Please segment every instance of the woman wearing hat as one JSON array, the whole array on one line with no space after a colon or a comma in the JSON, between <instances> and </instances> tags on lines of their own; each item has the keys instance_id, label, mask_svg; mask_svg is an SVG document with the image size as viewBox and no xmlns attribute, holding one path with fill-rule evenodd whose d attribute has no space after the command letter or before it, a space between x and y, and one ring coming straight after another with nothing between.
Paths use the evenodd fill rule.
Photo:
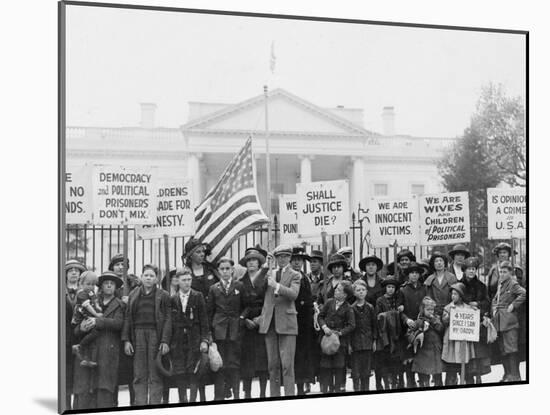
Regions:
<instances>
[{"instance_id":1,"label":"woman wearing hat","mask_svg":"<svg viewBox=\"0 0 550 415\"><path fill-rule=\"evenodd\" d=\"M379 275L379 273L383 267L383 261L375 255L370 255L360 260L359 265L360 270L364 273L362 277L367 286L367 292L366 301L370 303L374 308L377 298L383 295L385 291L381 284L382 280Z\"/></svg>"},{"instance_id":2,"label":"woman wearing hat","mask_svg":"<svg viewBox=\"0 0 550 415\"><path fill-rule=\"evenodd\" d=\"M463 277L463 273L462 269L465 259L471 256L470 252L466 249L465 245L461 244L456 244L453 248L449 253L449 257L451 258L451 263L449 267L449 272L456 276L458 281L462 282Z\"/></svg>"},{"instance_id":3,"label":"woman wearing hat","mask_svg":"<svg viewBox=\"0 0 550 415\"><path fill-rule=\"evenodd\" d=\"M258 332L258 326L252 320L260 315L263 306L266 288L266 276L268 269L266 265L267 252L258 245L254 247L246 249L244 257L240 259L239 264L247 269L245 273L241 278L240 281L246 294L248 307L248 314L244 322L241 350L241 360L240 375L242 380L244 393L246 399L252 398L251 394L252 380L255 376L259 376L260 393L260 397L265 399L268 377L267 354L265 343L265 335Z\"/></svg>"},{"instance_id":4,"label":"woman wearing hat","mask_svg":"<svg viewBox=\"0 0 550 415\"><path fill-rule=\"evenodd\" d=\"M178 389L180 403L187 402L187 388L190 387L190 402L195 402L198 388L198 380L195 374L195 369L202 353L206 353L208 349L208 344L211 338L205 301L201 293L191 288L192 278L189 268L178 269L175 274L179 283L179 290L170 297L170 306L172 322L172 334L170 348L173 367L173 376Z\"/></svg>"},{"instance_id":5,"label":"woman wearing hat","mask_svg":"<svg viewBox=\"0 0 550 415\"><path fill-rule=\"evenodd\" d=\"M192 287L193 289L202 293L206 301L208 301L208 295L210 287L219 281L218 271L206 261L206 246L197 239L191 238L185 245L185 252L182 256L182 261L191 271L193 278ZM201 393L201 401L202 399L202 391Z\"/></svg>"},{"instance_id":6,"label":"woman wearing hat","mask_svg":"<svg viewBox=\"0 0 550 415\"><path fill-rule=\"evenodd\" d=\"M404 271L407 269L411 262L416 262L416 258L412 251L408 249L403 249L397 253L397 259L396 257L397 266L394 273L392 273L397 279L400 286L407 281L407 276Z\"/></svg>"},{"instance_id":7,"label":"woman wearing hat","mask_svg":"<svg viewBox=\"0 0 550 415\"><path fill-rule=\"evenodd\" d=\"M487 342L487 326L490 314L490 305L487 293L487 287L478 278L477 274L479 267L479 260L475 257L469 257L464 262L462 266L464 277L462 280L465 288L464 293L464 301L471 306L480 310L480 315L483 322L480 328L480 333L479 342L474 343L475 358L470 361L466 368L466 383L471 384L476 383L481 384L481 376L491 372L491 357L490 348Z\"/></svg>"},{"instance_id":8,"label":"woman wearing hat","mask_svg":"<svg viewBox=\"0 0 550 415\"><path fill-rule=\"evenodd\" d=\"M297 395L304 395L309 388L309 384L314 382L315 373L314 372L315 367L312 350L316 345L315 341L316 336L313 321L314 310L313 305L313 300L310 282L303 270L305 261L311 259L302 246L293 247L290 262L292 269L300 274L300 289L297 297L295 301L295 305L297 313L298 333L296 340L295 363L294 362L295 376L295 382L297 386Z\"/></svg>"},{"instance_id":9,"label":"woman wearing hat","mask_svg":"<svg viewBox=\"0 0 550 415\"><path fill-rule=\"evenodd\" d=\"M116 289L121 287L122 282L118 276L111 272L104 272L97 281L100 287L99 298L99 304L102 310L102 317L85 319L80 325L75 327L75 335L79 337L94 329L98 331L98 336L95 342L97 350L97 367L93 368L75 365L74 374L74 390L75 396L74 409L110 408L116 406L116 396L119 359L119 350L121 346L120 334L123 323L123 302L115 296Z\"/></svg>"},{"instance_id":10,"label":"woman wearing hat","mask_svg":"<svg viewBox=\"0 0 550 415\"><path fill-rule=\"evenodd\" d=\"M75 343L71 323L73 316L73 312L76 302L76 294L78 290L78 281L82 272L86 271L86 267L74 258L66 262L65 267L66 295L66 357L66 372L67 392L66 407L71 410L71 404L73 364L74 359L72 355L72 347Z\"/></svg>"},{"instance_id":11,"label":"woman wearing hat","mask_svg":"<svg viewBox=\"0 0 550 415\"><path fill-rule=\"evenodd\" d=\"M326 303L326 301L334 296L334 291L336 287L341 281L345 279L344 275L344 271L347 266L347 262L344 256L337 254L333 254L330 258L327 265L327 269L330 274L328 278L324 283L319 297L319 303L322 304Z\"/></svg>"},{"instance_id":12,"label":"woman wearing hat","mask_svg":"<svg viewBox=\"0 0 550 415\"><path fill-rule=\"evenodd\" d=\"M458 282L454 275L447 271L448 259L446 255L438 251L436 251L431 255L429 265L435 271L425 280L424 284L427 288L427 295L431 297L436 303L436 313L440 316L442 315L443 309L450 301L451 291L451 286Z\"/></svg>"}]
</instances>

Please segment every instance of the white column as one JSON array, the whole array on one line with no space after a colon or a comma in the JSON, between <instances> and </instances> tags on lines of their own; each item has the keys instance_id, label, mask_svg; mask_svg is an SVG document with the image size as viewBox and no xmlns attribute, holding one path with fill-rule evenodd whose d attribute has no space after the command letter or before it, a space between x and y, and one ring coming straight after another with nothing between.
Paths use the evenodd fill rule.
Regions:
<instances>
[{"instance_id":1,"label":"white column","mask_svg":"<svg viewBox=\"0 0 550 415\"><path fill-rule=\"evenodd\" d=\"M299 159L301 160L300 171L300 182L303 183L310 183L312 180L312 168L311 164L313 159L314 159L314 156L310 155L299 155Z\"/></svg>"},{"instance_id":2,"label":"white column","mask_svg":"<svg viewBox=\"0 0 550 415\"><path fill-rule=\"evenodd\" d=\"M200 203L203 196L202 189L202 171L200 162L202 158L202 153L189 153L187 162L188 170L188 176L193 182L194 197L197 205Z\"/></svg>"},{"instance_id":3,"label":"white column","mask_svg":"<svg viewBox=\"0 0 550 415\"><path fill-rule=\"evenodd\" d=\"M364 175L364 159L361 157L351 157L352 164L351 175L350 195L351 203L351 211L356 213L359 202L364 209L365 206L365 187L366 185Z\"/></svg>"}]
</instances>

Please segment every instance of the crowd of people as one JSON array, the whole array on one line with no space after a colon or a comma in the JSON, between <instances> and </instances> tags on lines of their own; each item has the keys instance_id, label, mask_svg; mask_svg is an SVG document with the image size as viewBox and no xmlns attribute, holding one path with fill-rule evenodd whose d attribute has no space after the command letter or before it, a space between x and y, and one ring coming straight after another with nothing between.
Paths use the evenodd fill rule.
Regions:
<instances>
[{"instance_id":1,"label":"crowd of people","mask_svg":"<svg viewBox=\"0 0 550 415\"><path fill-rule=\"evenodd\" d=\"M66 262L66 350L67 408L78 409L117 407L120 384L128 386L131 406L170 403L170 388L177 388L180 403L207 400L206 386L214 384L214 400L281 396L281 386L285 396L309 394L318 381L321 393L346 392L346 378L351 374L353 391L369 391L371 376L377 390L480 383L493 364L502 364L504 371L503 382L520 381L519 365L526 341L525 280L523 272L511 263L512 247L505 243L498 244L494 251L496 259L483 281L479 278L481 263L462 245L457 245L446 255L436 250L428 260L418 261L410 250L404 249L397 253L395 262L387 264L373 254L361 259L356 270L352 265L352 248L343 246L324 263L322 252L313 250L308 254L303 247L280 245L270 253L258 246L248 248L237 264L225 256L213 264L208 261L209 246L193 238L186 243L181 268L174 269L163 279L156 265L144 265L140 276L128 274L129 261L118 253L111 259L108 270L98 275L74 258ZM479 342L451 340L448 332L452 310L459 307L480 310ZM259 380L259 394L252 393L252 381Z\"/></svg>"}]
</instances>

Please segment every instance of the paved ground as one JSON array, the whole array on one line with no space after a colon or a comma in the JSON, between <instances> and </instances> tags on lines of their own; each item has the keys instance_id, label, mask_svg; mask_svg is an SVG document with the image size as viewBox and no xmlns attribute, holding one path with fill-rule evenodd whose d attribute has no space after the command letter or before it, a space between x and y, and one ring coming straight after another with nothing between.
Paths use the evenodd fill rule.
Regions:
<instances>
[{"instance_id":1,"label":"paved ground","mask_svg":"<svg viewBox=\"0 0 550 415\"><path fill-rule=\"evenodd\" d=\"M492 372L482 377L482 382L485 383L499 382L503 374L502 365L492 366ZM122 387L119 393L119 406L129 406L129 395L126 387ZM252 386L252 396L254 398L259 396L259 382L255 379ZM170 403L178 403L178 394L176 389L171 389L170 394ZM206 388L207 400L212 400L214 395L214 390L213 385L208 385ZM353 391L351 378L348 376L346 384L346 391ZM525 362L522 362L520 366L520 371L522 379L525 379ZM313 384L311 392L316 394L320 392L318 383L314 385ZM373 375L370 380L370 386L371 390L375 390L375 381ZM269 384L267 388L269 394Z\"/></svg>"}]
</instances>

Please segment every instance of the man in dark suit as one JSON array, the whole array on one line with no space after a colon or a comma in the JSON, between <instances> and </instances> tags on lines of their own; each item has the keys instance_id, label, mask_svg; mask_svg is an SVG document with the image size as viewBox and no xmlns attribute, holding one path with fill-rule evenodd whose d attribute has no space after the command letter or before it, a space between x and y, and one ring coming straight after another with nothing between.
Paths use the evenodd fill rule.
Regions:
<instances>
[{"instance_id":1,"label":"man in dark suit","mask_svg":"<svg viewBox=\"0 0 550 415\"><path fill-rule=\"evenodd\" d=\"M215 375L215 400L223 400L225 395L224 383L232 387L235 399L239 399L240 381L239 371L240 367L241 343L241 323L247 318L247 311L245 307L245 293L241 283L233 279L234 261L224 256L218 262L217 268L220 275L220 281L210 287L207 302L207 308L212 330L213 338L216 343L223 362L223 367Z\"/></svg>"},{"instance_id":2,"label":"man in dark suit","mask_svg":"<svg viewBox=\"0 0 550 415\"><path fill-rule=\"evenodd\" d=\"M266 335L266 345L268 360L268 367L270 382L270 397L280 396L281 365L282 371L285 396L291 396L295 394L294 357L295 359L296 337L298 333L297 314L295 304L300 288L300 275L290 267L290 260L292 252L291 246L281 245L275 249L273 253L278 265L277 271L268 274L266 292L261 315L255 320L259 325L259 332Z\"/></svg>"}]
</instances>

